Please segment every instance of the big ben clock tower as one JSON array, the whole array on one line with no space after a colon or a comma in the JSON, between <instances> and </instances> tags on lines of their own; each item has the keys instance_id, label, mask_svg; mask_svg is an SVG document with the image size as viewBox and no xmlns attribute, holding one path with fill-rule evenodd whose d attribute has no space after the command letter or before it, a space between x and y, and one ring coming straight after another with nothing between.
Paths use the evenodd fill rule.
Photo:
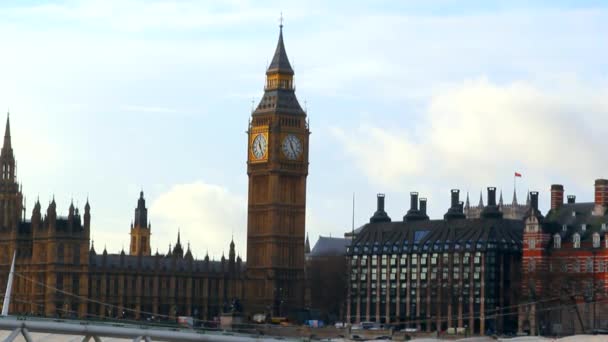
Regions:
<instances>
[{"instance_id":1,"label":"big ben clock tower","mask_svg":"<svg viewBox=\"0 0 608 342\"><path fill-rule=\"evenodd\" d=\"M305 289L304 266L306 191L306 180L308 172L308 151L309 131L305 112L301 107L296 97L293 80L294 72L287 57L284 45L281 24L278 43L272 61L267 70L264 96L253 113L248 131L248 154L247 171L249 179L247 237L247 263L246 310L251 313L267 312L276 315L285 316L304 305L304 293Z\"/></svg>"}]
</instances>

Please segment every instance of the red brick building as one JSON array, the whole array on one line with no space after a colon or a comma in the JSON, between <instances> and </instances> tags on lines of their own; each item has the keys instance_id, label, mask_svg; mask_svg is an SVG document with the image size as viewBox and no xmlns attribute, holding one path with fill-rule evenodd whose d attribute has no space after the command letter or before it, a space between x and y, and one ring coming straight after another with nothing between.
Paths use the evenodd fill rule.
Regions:
<instances>
[{"instance_id":1,"label":"red brick building","mask_svg":"<svg viewBox=\"0 0 608 342\"><path fill-rule=\"evenodd\" d=\"M606 281L608 276L608 234L607 230L608 216L608 179L597 179L595 183L595 201L587 203L576 203L576 197L570 194L564 204L564 189L562 185L551 185L551 209L544 218L538 211L532 211L526 216L523 238L522 285L522 296L518 314L518 331L533 334L572 334L608 328L608 301Z\"/></svg>"}]
</instances>

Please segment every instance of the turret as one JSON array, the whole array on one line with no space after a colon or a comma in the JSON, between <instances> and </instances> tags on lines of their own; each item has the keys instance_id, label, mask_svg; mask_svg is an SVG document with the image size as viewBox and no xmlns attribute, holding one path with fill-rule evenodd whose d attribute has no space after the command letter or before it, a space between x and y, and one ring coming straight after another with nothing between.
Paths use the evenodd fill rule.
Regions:
<instances>
[{"instance_id":1,"label":"turret","mask_svg":"<svg viewBox=\"0 0 608 342\"><path fill-rule=\"evenodd\" d=\"M53 198L49 205L47 209L46 220L45 224L46 223L47 227L51 229L55 229L56 225L56 220L57 216L56 209L56 205L55 200L53 195Z\"/></svg>"},{"instance_id":2,"label":"turret","mask_svg":"<svg viewBox=\"0 0 608 342\"><path fill-rule=\"evenodd\" d=\"M232 264L234 264L236 256L235 249L235 244L233 240L233 238L230 243L229 256L229 262Z\"/></svg>"},{"instance_id":3,"label":"turret","mask_svg":"<svg viewBox=\"0 0 608 342\"><path fill-rule=\"evenodd\" d=\"M42 223L41 206L39 200L37 200L32 211L31 224L32 222L32 229L38 229L42 228Z\"/></svg>"},{"instance_id":4,"label":"turret","mask_svg":"<svg viewBox=\"0 0 608 342\"><path fill-rule=\"evenodd\" d=\"M8 112L7 114L6 125L5 129L4 142L0 153L0 157L1 179L3 183L11 183L16 184L15 179L15 160L13 152L11 140L10 125L10 120ZM15 191L19 190L15 186Z\"/></svg>"},{"instance_id":5,"label":"turret","mask_svg":"<svg viewBox=\"0 0 608 342\"><path fill-rule=\"evenodd\" d=\"M131 241L130 246L130 255L139 255L148 256L151 252L150 244L151 226L148 220L147 213L147 209L145 205L145 200L143 191L141 191L135 211L134 215L134 219L131 223L130 228Z\"/></svg>"},{"instance_id":6,"label":"turret","mask_svg":"<svg viewBox=\"0 0 608 342\"><path fill-rule=\"evenodd\" d=\"M173 250L172 255L176 258L183 258L184 254L183 249L181 243L180 235L180 231L178 228L177 242Z\"/></svg>"},{"instance_id":7,"label":"turret","mask_svg":"<svg viewBox=\"0 0 608 342\"><path fill-rule=\"evenodd\" d=\"M91 219L90 210L90 205L87 197L87 201L85 205L84 222L84 230L86 231L90 231L90 223Z\"/></svg>"}]
</instances>

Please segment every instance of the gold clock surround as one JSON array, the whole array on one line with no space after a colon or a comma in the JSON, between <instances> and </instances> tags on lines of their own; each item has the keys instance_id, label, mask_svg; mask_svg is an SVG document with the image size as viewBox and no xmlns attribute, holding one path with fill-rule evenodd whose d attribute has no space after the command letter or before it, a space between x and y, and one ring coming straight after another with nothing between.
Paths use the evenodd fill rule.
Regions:
<instances>
[{"instance_id":1,"label":"gold clock surround","mask_svg":"<svg viewBox=\"0 0 608 342\"><path fill-rule=\"evenodd\" d=\"M249 140L249 147L248 151L249 157L249 163L260 163L268 161L268 154L269 154L268 150L269 142L268 127L264 126L265 127L252 127L250 131ZM257 136L263 135L266 142L265 150L263 156L259 158L254 154L253 149L253 143Z\"/></svg>"}]
</instances>

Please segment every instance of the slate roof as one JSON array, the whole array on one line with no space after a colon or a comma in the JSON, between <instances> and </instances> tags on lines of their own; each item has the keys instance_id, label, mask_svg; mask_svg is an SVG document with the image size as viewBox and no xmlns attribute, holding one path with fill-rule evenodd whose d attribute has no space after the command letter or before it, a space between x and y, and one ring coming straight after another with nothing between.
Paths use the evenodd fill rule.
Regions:
<instances>
[{"instance_id":1,"label":"slate roof","mask_svg":"<svg viewBox=\"0 0 608 342\"><path fill-rule=\"evenodd\" d=\"M104 267L104 254L89 254L89 267L93 270L96 268L105 268L103 267L118 269L159 271L208 272L214 272L218 273L223 272L221 261L209 261L207 266L206 260L192 260L192 268L190 268L190 260L163 256L138 256L115 254L109 254L105 255L106 263ZM241 271L245 270L245 263L241 262ZM121 258L124 258L124 263L121 265ZM228 267L228 260L226 260L226 267ZM158 268L155 267L158 261Z\"/></svg>"},{"instance_id":2,"label":"slate roof","mask_svg":"<svg viewBox=\"0 0 608 342\"><path fill-rule=\"evenodd\" d=\"M561 236L562 241L571 241L571 236L575 233L579 233L582 242L588 241L592 241L593 233L598 232L602 241L606 228L602 229L602 225L608 226L608 216L604 211L603 215L593 215L593 211L595 207L595 202L585 202L581 203L565 203L558 210L553 209L548 212L543 224L543 230L552 234L552 241L554 234L557 233ZM566 227L566 231L563 230L564 224ZM585 224L585 230L583 230L583 224Z\"/></svg>"},{"instance_id":3,"label":"slate roof","mask_svg":"<svg viewBox=\"0 0 608 342\"><path fill-rule=\"evenodd\" d=\"M349 254L416 253L425 253L459 251L472 251L493 249L515 252L522 251L522 238L524 225L523 221L493 217L491 218L411 221L403 222L388 222L370 223L365 225L349 249Z\"/></svg>"},{"instance_id":4,"label":"slate roof","mask_svg":"<svg viewBox=\"0 0 608 342\"><path fill-rule=\"evenodd\" d=\"M280 33L279 38L275 52L272 60L268 68L267 73L279 71L281 73L293 75L294 73L289 61L287 55L283 40L282 29L282 24L280 27Z\"/></svg>"},{"instance_id":5,"label":"slate roof","mask_svg":"<svg viewBox=\"0 0 608 342\"><path fill-rule=\"evenodd\" d=\"M347 246L350 245L351 240L346 238L324 237L320 236L314 246L309 255L311 257L338 256L345 255Z\"/></svg>"},{"instance_id":6,"label":"slate roof","mask_svg":"<svg viewBox=\"0 0 608 342\"><path fill-rule=\"evenodd\" d=\"M266 90L253 115L262 114L269 112L280 112L286 114L300 115L304 116L305 114L298 101L293 89L288 89L278 88L280 89Z\"/></svg>"}]
</instances>

